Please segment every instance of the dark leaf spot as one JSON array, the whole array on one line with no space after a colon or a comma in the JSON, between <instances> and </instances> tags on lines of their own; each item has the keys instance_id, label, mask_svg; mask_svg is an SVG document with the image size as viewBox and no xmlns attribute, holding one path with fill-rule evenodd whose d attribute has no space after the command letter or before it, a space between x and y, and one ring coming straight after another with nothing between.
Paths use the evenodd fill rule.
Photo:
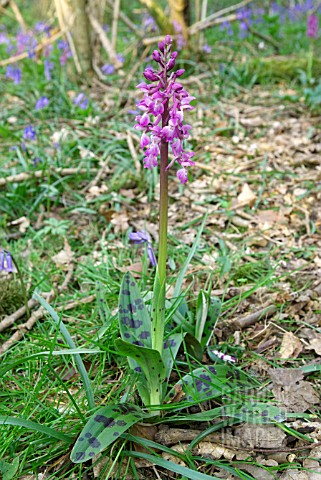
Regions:
<instances>
[{"instance_id":1,"label":"dark leaf spot","mask_svg":"<svg viewBox=\"0 0 321 480\"><path fill-rule=\"evenodd\" d=\"M127 425L127 422L123 420L119 420L115 423L119 426L123 426Z\"/></svg>"},{"instance_id":2,"label":"dark leaf spot","mask_svg":"<svg viewBox=\"0 0 321 480\"><path fill-rule=\"evenodd\" d=\"M146 339L150 337L150 332L148 331L142 331L140 335L139 336L140 339Z\"/></svg>"},{"instance_id":3,"label":"dark leaf spot","mask_svg":"<svg viewBox=\"0 0 321 480\"><path fill-rule=\"evenodd\" d=\"M94 448L98 448L102 445L101 444L98 440L98 439L92 436L90 439L88 439L89 444Z\"/></svg>"},{"instance_id":4,"label":"dark leaf spot","mask_svg":"<svg viewBox=\"0 0 321 480\"><path fill-rule=\"evenodd\" d=\"M94 420L100 423L103 423L104 427L109 427L113 426L115 422L114 423L114 418L110 417L107 417L103 415L96 415L94 418Z\"/></svg>"},{"instance_id":5,"label":"dark leaf spot","mask_svg":"<svg viewBox=\"0 0 321 480\"><path fill-rule=\"evenodd\" d=\"M77 461L81 460L85 458L85 452L77 452L76 455L76 459Z\"/></svg>"}]
</instances>

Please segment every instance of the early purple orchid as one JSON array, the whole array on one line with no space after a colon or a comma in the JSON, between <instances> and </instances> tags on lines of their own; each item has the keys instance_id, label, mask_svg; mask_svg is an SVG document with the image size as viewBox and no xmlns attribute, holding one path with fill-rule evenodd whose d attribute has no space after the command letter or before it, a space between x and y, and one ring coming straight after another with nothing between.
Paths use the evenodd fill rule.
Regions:
<instances>
[{"instance_id":1,"label":"early purple orchid","mask_svg":"<svg viewBox=\"0 0 321 480\"><path fill-rule=\"evenodd\" d=\"M317 38L318 36L318 16L314 14L310 15L309 15L307 19L307 37L313 38Z\"/></svg>"},{"instance_id":2,"label":"early purple orchid","mask_svg":"<svg viewBox=\"0 0 321 480\"><path fill-rule=\"evenodd\" d=\"M184 151L183 141L188 138L191 126L183 123L185 111L194 109L190 104L195 97L190 96L180 83L175 80L185 72L182 68L175 72L169 73L174 67L178 52L171 52L172 42L171 36L167 35L164 40L158 43L159 50L155 50L152 55L153 60L159 64L160 68L157 72L150 67L145 68L144 76L150 83L142 82L137 87L143 92L144 96L137 106L144 112L136 117L136 129L142 131L141 148L145 150L144 166L149 169L158 166L158 158L160 154L162 143L166 142L170 146L174 156L173 160L166 165L166 171L176 162L182 167L176 174L181 183L186 183L188 179L187 167L195 165L191 158L195 153Z\"/></svg>"}]
</instances>

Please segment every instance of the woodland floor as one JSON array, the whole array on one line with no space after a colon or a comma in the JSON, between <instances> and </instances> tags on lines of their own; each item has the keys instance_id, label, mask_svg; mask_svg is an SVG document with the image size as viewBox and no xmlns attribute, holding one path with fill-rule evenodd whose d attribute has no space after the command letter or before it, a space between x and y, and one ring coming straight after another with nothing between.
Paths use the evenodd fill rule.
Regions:
<instances>
[{"instance_id":1,"label":"woodland floor","mask_svg":"<svg viewBox=\"0 0 321 480\"><path fill-rule=\"evenodd\" d=\"M198 103L190 121L193 126L192 144L196 154L196 166L192 169L192 178L186 186L179 186L173 175L170 184L169 231L169 274L172 279L180 266L174 251L188 252L204 215L208 215L198 252L186 275L185 286L193 285L189 294L198 293L211 275L212 293L223 300L223 312L215 330L214 341L216 348L237 356L237 366L259 380L286 411L312 414L285 423L291 430L248 424L228 428L197 445L194 455L212 460L233 461L233 467L247 473L257 480L318 480L321 476L320 370L321 366L321 140L320 117L312 115L301 102L289 102L286 98L294 93L279 86L270 90L257 86L231 99L220 98L215 104L208 100L211 91L210 82L189 78L188 86L196 84ZM76 240L81 243L87 235L91 238L93 266L100 266L108 249L118 276L129 268L139 279L142 263L122 256L124 238L129 228L146 229L157 244L157 188L153 202L135 181L142 173L137 137L131 128L115 129L108 119L106 125L100 127L100 134L104 137L104 131L130 148L135 165L134 180L127 181L118 191L117 209L112 201L99 201L110 189L113 167L99 161L90 172L90 179L81 179L78 185L80 196L86 205L94 200L95 214L68 214L68 191L63 192L60 204L53 207L49 213L43 210L33 227L38 231L47 217L72 221ZM77 278L77 267L90 253L70 249L67 234L66 243L53 260L42 253L43 261L62 266L62 271L53 281L61 284L71 264L73 279L67 289L66 299L70 300L77 289L85 294L93 294ZM169 433L164 428L158 432L158 442L182 449L196 434L190 430L174 429ZM137 464L139 478L175 478L173 474L167 475L164 470ZM197 461L200 471L230 480L237 478L216 465L202 470L202 461ZM5 232L4 239L12 243L23 238L24 232L19 223ZM20 352L19 343L5 347L2 352L9 363ZM87 135L85 127L62 119L61 128ZM4 343L16 332L17 323L10 329L6 329L1 337ZM101 96L101 87L92 90L93 98ZM49 467L42 470L42 479L49 478ZM27 346L30 332L24 332L23 342ZM64 298L62 294L55 306L64 305ZM34 475L24 476L20 479L36 479ZM293 430L298 431L298 438L293 437ZM84 159L91 153L83 150ZM31 331L39 329L36 322ZM3 184L1 195L7 190Z\"/></svg>"}]
</instances>

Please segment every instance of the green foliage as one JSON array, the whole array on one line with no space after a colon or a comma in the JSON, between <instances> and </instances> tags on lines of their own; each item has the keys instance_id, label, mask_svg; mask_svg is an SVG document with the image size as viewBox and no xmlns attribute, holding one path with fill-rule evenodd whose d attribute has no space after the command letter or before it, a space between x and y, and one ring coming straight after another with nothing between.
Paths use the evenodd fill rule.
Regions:
<instances>
[{"instance_id":1,"label":"green foliage","mask_svg":"<svg viewBox=\"0 0 321 480\"><path fill-rule=\"evenodd\" d=\"M2 480L10 480L14 478L17 471L19 467L19 459L18 457L14 459L12 463L8 463L3 460L0 460L0 472L2 475Z\"/></svg>"},{"instance_id":2,"label":"green foliage","mask_svg":"<svg viewBox=\"0 0 321 480\"><path fill-rule=\"evenodd\" d=\"M138 365L135 370L138 373L142 372L143 374L140 378L140 382L143 386L146 393L150 392L150 397L148 400L147 405L152 403L152 396L154 392L158 394L162 384L165 378L165 367L162 359L160 353L156 350L150 348L134 345L128 342L118 339L115 343L119 353L134 359ZM146 401L145 394L143 400ZM137 370L139 367L141 370Z\"/></svg>"},{"instance_id":3,"label":"green foliage","mask_svg":"<svg viewBox=\"0 0 321 480\"><path fill-rule=\"evenodd\" d=\"M307 88L304 89L304 91L305 101L312 111L320 111L321 107L321 81L318 81L320 82L313 87Z\"/></svg>"},{"instance_id":4,"label":"green foliage","mask_svg":"<svg viewBox=\"0 0 321 480\"><path fill-rule=\"evenodd\" d=\"M231 366L227 365L214 365L216 366L201 367L197 368L190 373L184 375L170 391L165 399L169 400L175 397L176 392L181 389L184 393L184 399L186 402L197 403L202 402L210 398L217 398L232 392L240 388L241 386L249 388L253 385L246 376Z\"/></svg>"},{"instance_id":5,"label":"green foliage","mask_svg":"<svg viewBox=\"0 0 321 480\"><path fill-rule=\"evenodd\" d=\"M41 229L35 234L34 239L41 237L45 237L46 235L61 236L65 236L67 232L70 225L70 222L67 220L59 220L54 217L52 217L44 221L45 226Z\"/></svg>"}]
</instances>

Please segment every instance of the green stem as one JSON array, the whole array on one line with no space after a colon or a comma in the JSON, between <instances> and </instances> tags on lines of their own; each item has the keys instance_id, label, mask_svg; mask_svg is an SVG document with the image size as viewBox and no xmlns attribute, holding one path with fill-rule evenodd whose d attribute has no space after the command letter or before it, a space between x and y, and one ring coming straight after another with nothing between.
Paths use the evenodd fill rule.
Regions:
<instances>
[{"instance_id":1,"label":"green stem","mask_svg":"<svg viewBox=\"0 0 321 480\"><path fill-rule=\"evenodd\" d=\"M168 172L166 168L168 164L168 144L164 139L161 143L160 150L161 161L160 166L160 205L159 228L159 242L158 265L158 272L161 286L164 282L165 284L166 276L167 245L168 212Z\"/></svg>"},{"instance_id":2,"label":"green stem","mask_svg":"<svg viewBox=\"0 0 321 480\"><path fill-rule=\"evenodd\" d=\"M311 84L313 76L313 70L314 50L314 46L313 39L310 39L310 46L308 54L307 63L307 80L309 85Z\"/></svg>"},{"instance_id":3,"label":"green stem","mask_svg":"<svg viewBox=\"0 0 321 480\"><path fill-rule=\"evenodd\" d=\"M168 142L163 139L160 146L160 203L159 226L159 245L157 270L155 280L153 301L152 336L152 348L158 350L162 358L163 350L164 333L165 325L165 294L166 288L165 284L166 280L167 240L168 214L168 173L167 169L168 163ZM168 100L164 106L164 111L162 117L162 127L166 126L168 123L169 112L168 111Z\"/></svg>"},{"instance_id":4,"label":"green stem","mask_svg":"<svg viewBox=\"0 0 321 480\"><path fill-rule=\"evenodd\" d=\"M25 285L22 274L16 261L13 255L11 254L12 259L17 271L17 272L21 286L22 291L23 295L25 308L26 310L27 317L29 320L30 316L30 312L28 304L28 300L27 293Z\"/></svg>"}]
</instances>

